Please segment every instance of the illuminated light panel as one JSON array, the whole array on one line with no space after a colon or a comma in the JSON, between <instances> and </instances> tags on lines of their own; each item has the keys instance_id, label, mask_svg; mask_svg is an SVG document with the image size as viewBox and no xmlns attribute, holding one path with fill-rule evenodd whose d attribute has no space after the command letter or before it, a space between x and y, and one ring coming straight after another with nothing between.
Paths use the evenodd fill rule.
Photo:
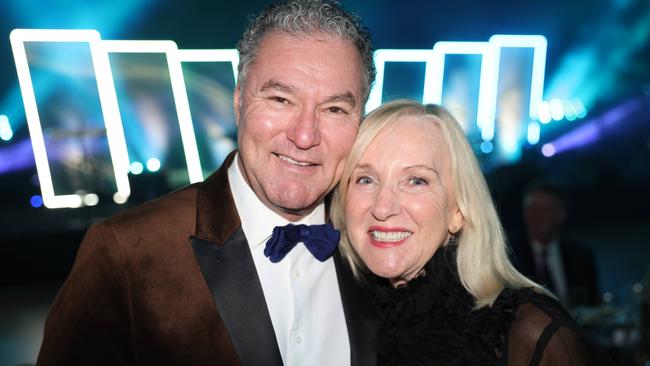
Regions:
<instances>
[{"instance_id":1,"label":"illuminated light panel","mask_svg":"<svg viewBox=\"0 0 650 366\"><path fill-rule=\"evenodd\" d=\"M63 201L51 199L54 195L35 103L32 86L24 50L24 41L63 42L88 42L90 46L109 143L118 189L113 200L122 203L129 197L128 174L130 167L108 54L112 52L139 53L165 53L167 60L190 181L195 182L203 179L189 107L186 88L181 67L181 62L231 62L235 79L237 75L238 54L236 50L179 50L173 41L102 41L97 31L87 30L14 30L11 36L14 55L19 73L26 113L31 124L30 131L34 140L40 140L41 148L34 148L40 177L49 177L49 188L47 182L43 187L46 206L71 207L82 204L82 197L73 195ZM534 49L529 114L532 120L547 124L552 118L549 105L546 116L542 99L547 41L545 37L538 35L494 35L486 42L438 42L429 50L377 50L374 56L378 77L370 93L366 113L381 104L385 66L385 62L425 62L426 66L423 99L424 103L441 103L445 54L482 54L477 121L482 137L486 142L492 140L494 135L497 92L500 62L500 49L506 47ZM572 100L576 117L583 118L587 111L579 100ZM528 125L528 141L534 141L535 127ZM26 111L31 108L33 112Z\"/></svg>"},{"instance_id":2,"label":"illuminated light panel","mask_svg":"<svg viewBox=\"0 0 650 366\"><path fill-rule=\"evenodd\" d=\"M177 46L173 41L142 41L130 40L126 41L120 40L118 41L103 41L97 45L103 53L162 53L166 55L169 71L170 79L181 135L182 145L184 150L190 183L199 182L203 180L203 175L200 163L199 154L189 107L189 103L187 93ZM116 102L111 108L116 108L113 112L119 115L119 109ZM106 72L110 74L110 68Z\"/></svg>"},{"instance_id":3,"label":"illuminated light panel","mask_svg":"<svg viewBox=\"0 0 650 366\"><path fill-rule=\"evenodd\" d=\"M533 61L531 85L529 115L532 120L537 120L537 107L543 99L545 69L547 49L547 39L541 35L493 35L488 42L497 48L509 47L518 48L533 48ZM497 55L496 70L498 75L498 53Z\"/></svg>"},{"instance_id":4,"label":"illuminated light panel","mask_svg":"<svg viewBox=\"0 0 650 366\"><path fill-rule=\"evenodd\" d=\"M233 73L235 82L237 80L238 72L239 55L236 49L185 49L181 50L175 50L175 58L180 62L231 62Z\"/></svg>"},{"instance_id":5,"label":"illuminated light panel","mask_svg":"<svg viewBox=\"0 0 650 366\"><path fill-rule=\"evenodd\" d=\"M157 172L161 167L161 163L158 159L154 158L152 158L148 160L146 164L147 169L151 172Z\"/></svg>"},{"instance_id":6,"label":"illuminated light panel","mask_svg":"<svg viewBox=\"0 0 650 366\"><path fill-rule=\"evenodd\" d=\"M137 175L141 174L144 170L143 164L139 162L132 162L130 166L130 173L134 175Z\"/></svg>"},{"instance_id":7,"label":"illuminated light panel","mask_svg":"<svg viewBox=\"0 0 650 366\"><path fill-rule=\"evenodd\" d=\"M82 206L82 198L78 195L55 195L45 144L32 81L25 48L25 42L82 42L90 43L92 57L96 75L99 74L95 56L92 52L92 43L100 42L100 36L98 32L93 30L54 30L32 29L15 29L10 34L10 41L13 53L27 121L32 143L37 171L41 185L43 204L49 208L60 208L65 207L74 208ZM113 166L119 165L119 161L113 160Z\"/></svg>"},{"instance_id":8,"label":"illuminated light panel","mask_svg":"<svg viewBox=\"0 0 650 366\"><path fill-rule=\"evenodd\" d=\"M543 145L541 150L543 155L546 157L551 157L555 155L556 151L555 146L552 144L548 143Z\"/></svg>"},{"instance_id":9,"label":"illuminated light panel","mask_svg":"<svg viewBox=\"0 0 650 366\"><path fill-rule=\"evenodd\" d=\"M527 140L530 145L536 145L540 140L540 133L541 131L539 123L535 122L536 121L532 121L528 123L527 136Z\"/></svg>"},{"instance_id":10,"label":"illuminated light panel","mask_svg":"<svg viewBox=\"0 0 650 366\"><path fill-rule=\"evenodd\" d=\"M491 93L496 93L496 77L485 72L491 69L489 55L491 52L490 44L486 42L437 42L433 48L433 54L432 61L427 64L427 72L425 76L425 88L423 96L423 102L441 104L444 80L445 58L449 54L462 55L482 55L479 87L479 91L477 113L477 125L481 129L484 140L491 140L493 136L483 136L483 128L487 123L490 108L495 109L490 105L496 103L496 97L491 98Z\"/></svg>"},{"instance_id":11,"label":"illuminated light panel","mask_svg":"<svg viewBox=\"0 0 650 366\"><path fill-rule=\"evenodd\" d=\"M489 38L489 47L484 55L482 64L480 92L484 95L483 103L479 103L478 123L483 140L491 140L494 136L499 73L500 67L500 48L533 48L533 60L529 114L531 119L537 120L537 108L542 101L543 93L547 42L545 37L540 35L495 35Z\"/></svg>"},{"instance_id":12,"label":"illuminated light panel","mask_svg":"<svg viewBox=\"0 0 650 366\"><path fill-rule=\"evenodd\" d=\"M98 38L95 42L91 42L90 46L95 70L95 76L98 86L101 107L105 123L109 150L113 163L114 173L117 190L115 194L126 198L127 200L131 192L128 175L129 171L129 160L126 142L121 117L119 111L116 91L109 60L108 53L100 46L102 43Z\"/></svg>"},{"instance_id":13,"label":"illuminated light panel","mask_svg":"<svg viewBox=\"0 0 650 366\"><path fill-rule=\"evenodd\" d=\"M424 96L427 92L427 81L431 67L430 64L433 59L433 50L381 49L374 52L374 61L377 72L375 82L370 92L365 108L366 114L381 105L383 92L383 85L385 70L385 62L424 62L427 64L425 74L425 93L422 101L426 103L427 98Z\"/></svg>"}]
</instances>

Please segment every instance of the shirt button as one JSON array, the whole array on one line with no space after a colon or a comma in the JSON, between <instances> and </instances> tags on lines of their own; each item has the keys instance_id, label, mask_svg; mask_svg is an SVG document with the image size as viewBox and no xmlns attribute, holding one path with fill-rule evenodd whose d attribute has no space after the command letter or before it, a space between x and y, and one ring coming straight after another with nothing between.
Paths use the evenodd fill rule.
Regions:
<instances>
[{"instance_id":1,"label":"shirt button","mask_svg":"<svg viewBox=\"0 0 650 366\"><path fill-rule=\"evenodd\" d=\"M300 271L296 270L295 269L294 274L295 278L299 278L300 276Z\"/></svg>"},{"instance_id":2,"label":"shirt button","mask_svg":"<svg viewBox=\"0 0 650 366\"><path fill-rule=\"evenodd\" d=\"M295 339L295 341L298 345L299 344L302 342L302 338L299 336L298 335Z\"/></svg>"}]
</instances>

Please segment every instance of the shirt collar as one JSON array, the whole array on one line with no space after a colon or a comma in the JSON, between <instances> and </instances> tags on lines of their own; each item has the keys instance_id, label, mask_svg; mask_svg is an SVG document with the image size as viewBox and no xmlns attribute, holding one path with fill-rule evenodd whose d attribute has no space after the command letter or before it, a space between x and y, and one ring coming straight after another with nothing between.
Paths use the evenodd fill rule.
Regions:
<instances>
[{"instance_id":1,"label":"shirt collar","mask_svg":"<svg viewBox=\"0 0 650 366\"><path fill-rule=\"evenodd\" d=\"M548 244L547 247L543 244L536 240L531 240L531 245L532 249L535 254L539 254L546 250L548 254L552 254L556 253L559 248L559 242L557 238L553 238Z\"/></svg>"},{"instance_id":2,"label":"shirt collar","mask_svg":"<svg viewBox=\"0 0 650 366\"><path fill-rule=\"evenodd\" d=\"M291 222L277 214L262 203L244 178L239 166L239 158L237 153L233 162L228 169L228 176L230 187L238 213L240 217L243 230L249 244L250 248L254 248L266 242L270 237L275 226L284 226L290 223L297 225L300 224L313 225L325 223L325 211L323 203L319 204L312 212L297 222Z\"/></svg>"}]
</instances>

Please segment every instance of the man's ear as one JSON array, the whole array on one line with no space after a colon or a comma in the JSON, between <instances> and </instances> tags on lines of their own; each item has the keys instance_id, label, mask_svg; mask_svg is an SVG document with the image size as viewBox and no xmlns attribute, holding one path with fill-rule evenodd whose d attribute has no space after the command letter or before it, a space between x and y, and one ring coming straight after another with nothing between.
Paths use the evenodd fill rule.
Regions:
<instances>
[{"instance_id":1,"label":"man's ear","mask_svg":"<svg viewBox=\"0 0 650 366\"><path fill-rule=\"evenodd\" d=\"M240 84L238 83L234 91L233 96L233 103L235 119L236 124L239 128L240 112L240 101L241 91Z\"/></svg>"}]
</instances>

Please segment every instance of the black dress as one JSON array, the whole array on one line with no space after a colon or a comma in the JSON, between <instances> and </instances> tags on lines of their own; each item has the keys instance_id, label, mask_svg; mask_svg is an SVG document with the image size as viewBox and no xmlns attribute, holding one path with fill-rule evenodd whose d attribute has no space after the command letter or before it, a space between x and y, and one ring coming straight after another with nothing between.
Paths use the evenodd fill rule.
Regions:
<instances>
[{"instance_id":1,"label":"black dress","mask_svg":"<svg viewBox=\"0 0 650 366\"><path fill-rule=\"evenodd\" d=\"M492 306L473 311L474 299L461 284L456 266L456 246L450 245L439 249L425 268L425 274L396 289L391 288L385 283L375 285L375 299L381 321L378 339L378 365L613 365L611 358L596 344L587 337L558 302L529 288L517 289L504 288Z\"/></svg>"}]
</instances>

